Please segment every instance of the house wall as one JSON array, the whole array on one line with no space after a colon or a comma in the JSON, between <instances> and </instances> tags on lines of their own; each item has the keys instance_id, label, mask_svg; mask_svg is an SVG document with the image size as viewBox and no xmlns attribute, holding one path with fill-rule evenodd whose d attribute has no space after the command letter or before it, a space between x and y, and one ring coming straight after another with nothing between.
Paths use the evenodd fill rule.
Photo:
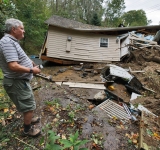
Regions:
<instances>
[{"instance_id":1,"label":"house wall","mask_svg":"<svg viewBox=\"0 0 160 150\"><path fill-rule=\"evenodd\" d=\"M128 37L126 38L121 40L121 50L120 54L121 52L121 57L126 55L127 53L128 55L129 50L128 52L128 47L125 45L129 44L129 38Z\"/></svg>"},{"instance_id":2,"label":"house wall","mask_svg":"<svg viewBox=\"0 0 160 150\"><path fill-rule=\"evenodd\" d=\"M120 54L119 43L116 43L116 36L102 34L92 33L83 32L66 29L50 26L48 30L47 47L47 56L62 59L66 59L78 61L100 62L115 61L119 61L120 59ZM100 47L100 38L103 38L101 37L108 38L109 40L109 44L108 48L104 47ZM68 35L69 36L73 37L71 41L67 41L67 39ZM69 52L68 48L69 49L71 50Z\"/></svg>"}]
</instances>

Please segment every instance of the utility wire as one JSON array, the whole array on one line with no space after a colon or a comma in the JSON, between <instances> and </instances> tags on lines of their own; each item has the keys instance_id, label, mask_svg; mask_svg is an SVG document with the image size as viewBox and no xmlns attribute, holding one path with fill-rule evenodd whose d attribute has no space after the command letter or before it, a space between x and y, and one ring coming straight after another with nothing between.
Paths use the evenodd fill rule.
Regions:
<instances>
[{"instance_id":1,"label":"utility wire","mask_svg":"<svg viewBox=\"0 0 160 150\"><path fill-rule=\"evenodd\" d=\"M127 6L134 6L132 7L142 6L143 3L143 6L146 5L149 5L147 4L153 1L149 1L149 2L146 0L146 3L144 5L144 2L140 2L139 0L135 1L131 1L134 2Z\"/></svg>"},{"instance_id":2,"label":"utility wire","mask_svg":"<svg viewBox=\"0 0 160 150\"><path fill-rule=\"evenodd\" d=\"M150 7L147 7L145 10L145 11L150 10L152 10L153 8L153 10L158 7L160 6L160 5L159 1L158 3ZM137 1L133 1L135 2L127 6L131 6L132 4L133 8L135 7L140 6L142 5L139 5L143 3L142 2L138 3L138 4L136 3L140 1L139 0ZM148 3L153 1L150 1L144 4L144 1L143 4L143 8L142 8L144 11L145 6L148 6ZM136 5L135 6L135 4L136 4ZM127 7L126 6L126 8L127 8Z\"/></svg>"},{"instance_id":3,"label":"utility wire","mask_svg":"<svg viewBox=\"0 0 160 150\"><path fill-rule=\"evenodd\" d=\"M160 8L149 12L146 13L151 13L156 11L159 12L160 12Z\"/></svg>"},{"instance_id":4,"label":"utility wire","mask_svg":"<svg viewBox=\"0 0 160 150\"><path fill-rule=\"evenodd\" d=\"M157 8L160 8L160 3L159 5L155 5L147 9L146 10L146 11L151 10L153 10Z\"/></svg>"}]
</instances>

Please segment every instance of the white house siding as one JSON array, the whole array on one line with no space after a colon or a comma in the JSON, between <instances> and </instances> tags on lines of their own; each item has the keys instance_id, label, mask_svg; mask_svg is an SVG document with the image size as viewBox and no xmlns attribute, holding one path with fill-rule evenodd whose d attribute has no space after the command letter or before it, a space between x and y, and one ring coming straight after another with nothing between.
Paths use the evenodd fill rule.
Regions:
<instances>
[{"instance_id":1,"label":"white house siding","mask_svg":"<svg viewBox=\"0 0 160 150\"><path fill-rule=\"evenodd\" d=\"M47 56L50 57L62 59L66 59L78 61L85 61L96 62L119 61L120 59L120 49L118 49L118 45L120 45L116 43L116 36L102 34L82 32L73 30L59 28L57 27L52 27L50 26L48 31L47 46ZM108 48L104 47L100 47L100 38L103 38L101 37L108 38L109 40L109 46ZM66 52L67 37L72 36L71 47L70 52Z\"/></svg>"},{"instance_id":2,"label":"white house siding","mask_svg":"<svg viewBox=\"0 0 160 150\"><path fill-rule=\"evenodd\" d=\"M121 57L127 54L128 54L128 47L125 45L129 44L129 38L128 37L126 38L121 40L121 52L120 50Z\"/></svg>"}]
</instances>

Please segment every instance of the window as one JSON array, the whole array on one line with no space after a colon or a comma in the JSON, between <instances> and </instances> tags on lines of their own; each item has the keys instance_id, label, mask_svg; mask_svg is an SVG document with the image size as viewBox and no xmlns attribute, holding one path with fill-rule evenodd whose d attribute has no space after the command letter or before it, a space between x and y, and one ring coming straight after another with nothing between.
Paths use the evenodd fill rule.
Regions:
<instances>
[{"instance_id":1,"label":"window","mask_svg":"<svg viewBox=\"0 0 160 150\"><path fill-rule=\"evenodd\" d=\"M100 47L108 47L108 38L101 38L100 41Z\"/></svg>"}]
</instances>

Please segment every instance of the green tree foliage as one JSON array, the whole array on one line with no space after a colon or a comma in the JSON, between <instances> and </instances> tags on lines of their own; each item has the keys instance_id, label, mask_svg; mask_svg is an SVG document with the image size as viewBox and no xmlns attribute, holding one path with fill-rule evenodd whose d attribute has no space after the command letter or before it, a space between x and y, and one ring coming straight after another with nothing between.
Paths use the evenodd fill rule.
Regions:
<instances>
[{"instance_id":1,"label":"green tree foliage","mask_svg":"<svg viewBox=\"0 0 160 150\"><path fill-rule=\"evenodd\" d=\"M55 0L50 0L49 2L49 6L52 11L52 15L58 15L67 18L71 19L85 23L86 23L90 24L94 14L97 13L100 19L101 17L102 19L103 12L104 14L104 9L102 8L102 4L104 0Z\"/></svg>"},{"instance_id":2,"label":"green tree foliage","mask_svg":"<svg viewBox=\"0 0 160 150\"><path fill-rule=\"evenodd\" d=\"M102 19L102 16L104 12L104 10L102 6L103 0L88 0L90 1L84 0L78 0L77 7L78 5L76 12L78 14L77 18L78 16L77 20L79 20L80 17L80 20L84 20L85 23L90 24L94 14L96 13L100 19L101 17Z\"/></svg>"},{"instance_id":3,"label":"green tree foliage","mask_svg":"<svg viewBox=\"0 0 160 150\"><path fill-rule=\"evenodd\" d=\"M121 22L121 17L123 13L125 8L125 4L124 0L109 0L111 1L107 1L105 6L106 8L104 21L103 25L109 27L117 27Z\"/></svg>"},{"instance_id":4,"label":"green tree foliage","mask_svg":"<svg viewBox=\"0 0 160 150\"><path fill-rule=\"evenodd\" d=\"M125 25L134 26L142 26L147 25L149 21L147 21L147 19L145 11L141 10L132 10L130 11L129 11L123 14L122 19L123 20L124 20Z\"/></svg>"},{"instance_id":5,"label":"green tree foliage","mask_svg":"<svg viewBox=\"0 0 160 150\"><path fill-rule=\"evenodd\" d=\"M94 13L92 20L91 18L91 23L92 25L101 26L101 21L98 16L97 13Z\"/></svg>"},{"instance_id":6,"label":"green tree foliage","mask_svg":"<svg viewBox=\"0 0 160 150\"><path fill-rule=\"evenodd\" d=\"M0 39L3 35L4 31L4 23L7 18L15 17L16 19L16 12L17 10L15 5L12 1L8 0L0 0Z\"/></svg>"},{"instance_id":7,"label":"green tree foliage","mask_svg":"<svg viewBox=\"0 0 160 150\"><path fill-rule=\"evenodd\" d=\"M47 30L47 26L44 22L53 15L57 15L84 23L101 26L100 25L108 27L116 27L125 20L125 25L135 26L146 25L152 21L147 20L145 12L142 10L135 11L131 11L124 13L125 5L124 0L0 0L0 37L2 37L4 28L3 29L4 21L8 18L12 17L17 18L24 22L25 30L25 37L22 42L22 46L28 54L35 54L39 53L45 37ZM101 21L103 15L104 20L102 23Z\"/></svg>"},{"instance_id":8,"label":"green tree foliage","mask_svg":"<svg viewBox=\"0 0 160 150\"><path fill-rule=\"evenodd\" d=\"M47 4L45 0L26 0L24 1L18 0L13 1L15 2L16 6L18 9L19 10L17 14L18 18L19 19L24 23L25 29L25 37L23 40L22 46L26 51L29 54L35 54L39 53L41 47L44 39L45 38L45 34L47 30L47 25L43 22L50 17L49 12L47 6Z\"/></svg>"}]
</instances>

